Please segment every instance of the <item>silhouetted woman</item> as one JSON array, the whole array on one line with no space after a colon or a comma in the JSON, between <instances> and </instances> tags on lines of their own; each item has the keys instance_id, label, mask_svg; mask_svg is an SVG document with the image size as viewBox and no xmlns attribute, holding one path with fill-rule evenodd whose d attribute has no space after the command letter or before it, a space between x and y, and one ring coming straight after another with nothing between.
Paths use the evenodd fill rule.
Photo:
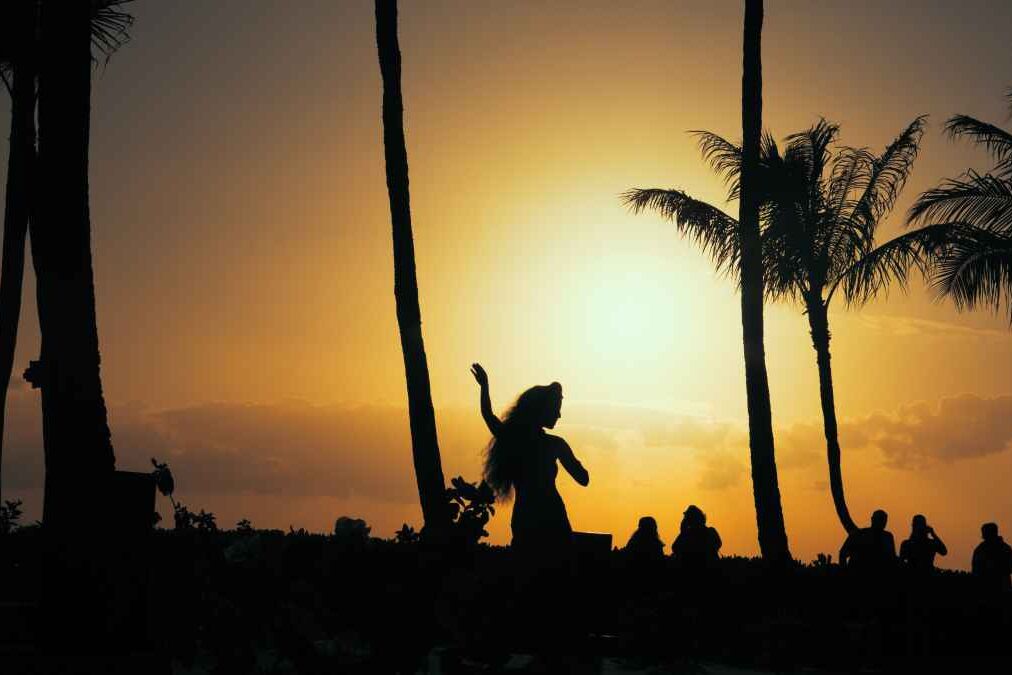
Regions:
<instances>
[{"instance_id":1,"label":"silhouetted woman","mask_svg":"<svg viewBox=\"0 0 1012 675\"><path fill-rule=\"evenodd\" d=\"M511 522L513 549L525 554L534 554L539 558L563 556L568 553L572 538L572 530L563 501L556 487L557 461L582 487L589 484L589 474L575 456L565 440L545 432L545 428L553 428L561 415L562 389L560 383L532 387L521 394L512 408L500 420L492 411L487 373L476 362L470 369L481 389L481 413L492 435L486 451L484 477L500 499L507 499L514 493L514 504Z\"/></svg>"},{"instance_id":2,"label":"silhouetted woman","mask_svg":"<svg viewBox=\"0 0 1012 675\"><path fill-rule=\"evenodd\" d=\"M710 568L718 559L718 553L722 544L719 534L715 528L707 526L705 513L695 505L689 505L684 513L679 534L672 545L672 556L679 567L683 569L697 570Z\"/></svg>"},{"instance_id":3,"label":"silhouetted woman","mask_svg":"<svg viewBox=\"0 0 1012 675\"><path fill-rule=\"evenodd\" d=\"M486 451L484 478L501 500L515 495L511 524L513 549L516 561L517 585L513 599L523 619L516 628L544 659L555 659L573 652L576 638L576 598L571 571L572 530L563 501L555 485L558 461L581 486L589 485L589 475L563 439L545 432L545 428L553 428L561 415L562 390L560 383L533 387L523 392L501 421L492 411L487 373L477 362L470 369L481 389L481 413L492 435ZM553 672L558 668L547 668L545 672Z\"/></svg>"},{"instance_id":4,"label":"silhouetted woman","mask_svg":"<svg viewBox=\"0 0 1012 675\"><path fill-rule=\"evenodd\" d=\"M664 556L664 545L659 536L657 522L652 516L645 516L640 518L637 529L631 536L623 550L628 558L635 563L660 561Z\"/></svg>"}]
</instances>

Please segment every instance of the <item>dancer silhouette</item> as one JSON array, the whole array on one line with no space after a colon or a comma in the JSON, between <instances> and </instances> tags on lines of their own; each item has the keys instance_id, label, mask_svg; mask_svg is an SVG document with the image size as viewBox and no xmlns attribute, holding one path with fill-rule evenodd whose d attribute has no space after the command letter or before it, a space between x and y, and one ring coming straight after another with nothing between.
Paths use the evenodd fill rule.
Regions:
<instances>
[{"instance_id":1,"label":"dancer silhouette","mask_svg":"<svg viewBox=\"0 0 1012 675\"><path fill-rule=\"evenodd\" d=\"M481 389L481 413L492 435L486 451L484 477L499 499L515 498L511 521L516 580L513 601L523 619L516 626L519 639L527 643L545 662L545 672L559 672L567 669L561 666L575 654L580 622L576 613L580 598L573 574L573 536L565 505L555 485L559 462L582 487L589 484L589 475L563 438L545 433L545 428L553 429L561 414L562 391L560 383L532 387L521 394L501 421L492 411L487 373L476 362L470 369Z\"/></svg>"},{"instance_id":2,"label":"dancer silhouette","mask_svg":"<svg viewBox=\"0 0 1012 675\"><path fill-rule=\"evenodd\" d=\"M511 522L513 548L524 553L552 557L568 554L572 538L572 530L563 500L556 487L555 481L559 462L578 484L586 487L589 483L589 475L564 439L545 432L545 428L552 429L561 416L562 388L558 382L529 388L520 395L512 408L500 420L492 411L488 377L481 365L476 363L470 369L481 389L481 413L492 435L486 451L484 477L500 499L507 499L514 494L514 504Z\"/></svg>"}]
</instances>

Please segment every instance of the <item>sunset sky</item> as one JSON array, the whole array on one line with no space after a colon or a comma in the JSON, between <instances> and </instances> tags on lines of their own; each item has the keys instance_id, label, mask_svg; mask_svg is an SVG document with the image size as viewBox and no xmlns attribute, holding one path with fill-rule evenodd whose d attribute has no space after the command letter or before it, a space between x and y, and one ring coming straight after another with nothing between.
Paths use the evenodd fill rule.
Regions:
<instances>
[{"instance_id":1,"label":"sunset sky","mask_svg":"<svg viewBox=\"0 0 1012 675\"><path fill-rule=\"evenodd\" d=\"M629 187L676 187L738 213L685 131L698 128L740 137L741 2L494 2L401 0L400 22L405 116L420 300L445 475L478 479L485 433L469 365L479 360L490 373L494 406L501 411L527 386L558 380L566 400L558 427L592 475L589 488L558 478L575 529L611 532L621 546L641 515L654 515L669 545L686 504L699 504L722 535L725 555L758 553L748 462L739 301L731 282L716 275L708 259L655 214L631 215L617 197ZM410 458L404 375L394 311L391 238L383 159L379 79L372 1L136 0L133 39L95 74L91 146L91 203L102 371L119 469L149 470L149 456L170 463L182 503L215 512L222 527L248 516L255 526L330 530L340 514L364 518L382 538L420 517ZM851 511L862 524L874 508L886 508L897 542L908 535L911 515L924 512L951 550L939 565L966 568L982 522L993 520L1012 532L1012 337L1007 314L959 314L917 281L861 309L831 308L832 350L845 479ZM989 169L985 154L941 134L944 119L959 112L1004 125L1010 124L1004 94L1012 82L1012 6L994 2L767 1L763 39L764 125L779 139L824 117L842 124L841 142L880 150L920 113L931 118L910 182L880 234L882 241L902 231L906 210L920 192L968 168ZM828 489L814 353L799 307L768 306L766 343L782 494L792 553L805 560L839 549L842 537ZM29 270L3 449L3 497L24 499L29 522L41 515L42 454L38 395L19 376L40 345ZM508 507L490 525L494 543L509 541Z\"/></svg>"}]
</instances>

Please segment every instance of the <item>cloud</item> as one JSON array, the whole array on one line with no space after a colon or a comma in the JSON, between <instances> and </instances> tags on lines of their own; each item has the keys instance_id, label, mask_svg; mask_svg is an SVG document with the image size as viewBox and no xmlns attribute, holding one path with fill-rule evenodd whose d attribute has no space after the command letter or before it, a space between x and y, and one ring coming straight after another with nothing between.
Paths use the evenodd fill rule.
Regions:
<instances>
[{"instance_id":1,"label":"cloud","mask_svg":"<svg viewBox=\"0 0 1012 675\"><path fill-rule=\"evenodd\" d=\"M1001 453L1012 448L1012 396L985 398L970 394L943 399L936 404L921 402L901 407L895 414L878 414L867 417L854 425L862 428L867 444L880 449L888 465L898 468L914 469L937 461L951 462Z\"/></svg>"},{"instance_id":2,"label":"cloud","mask_svg":"<svg viewBox=\"0 0 1012 675\"><path fill-rule=\"evenodd\" d=\"M270 404L210 403L156 411L137 403L111 407L109 413L119 469L148 471L151 456L170 464L180 492L228 495L289 495L303 497L338 497L361 496L400 503L415 503L417 494L411 467L410 434L405 410L390 406L320 406L294 400ZM37 487L44 482L38 400L28 392L12 392L4 460L4 485L15 490ZM471 447L444 447L444 470L451 476L453 468L475 472L483 439L475 423Z\"/></svg>"},{"instance_id":3,"label":"cloud","mask_svg":"<svg viewBox=\"0 0 1012 675\"><path fill-rule=\"evenodd\" d=\"M1008 340L1008 332L1000 330L974 327L956 323L945 322L904 316L879 315L863 313L856 315L855 320L874 331L891 336L906 337L914 336L925 337L954 338L965 338L969 337Z\"/></svg>"},{"instance_id":4,"label":"cloud","mask_svg":"<svg viewBox=\"0 0 1012 675\"><path fill-rule=\"evenodd\" d=\"M394 504L416 504L417 496L411 464L411 446L406 411L391 405L315 405L297 400L266 404L208 403L155 411L138 402L112 407L109 412L119 468L147 471L151 456L170 463L181 493L307 497L366 498ZM747 481L748 443L746 427L734 422L644 410L639 417L635 408L570 408L561 432L596 475L639 481L645 472L672 471L689 474L703 490L725 490ZM987 398L966 394L933 403L917 403L841 423L841 443L846 452L877 451L889 467L908 470L939 462L951 462L997 454L1012 448L1012 395ZM44 480L37 392L19 385L9 393L4 464L4 487L19 490L39 488ZM488 433L473 409L449 408L437 411L444 475L477 479ZM820 421L776 429L778 466L783 473L824 470L825 442Z\"/></svg>"},{"instance_id":5,"label":"cloud","mask_svg":"<svg viewBox=\"0 0 1012 675\"><path fill-rule=\"evenodd\" d=\"M736 486L741 483L745 475L745 465L737 456L725 451L699 454L698 461L701 466L701 471L698 486L706 490L722 490Z\"/></svg>"}]
</instances>

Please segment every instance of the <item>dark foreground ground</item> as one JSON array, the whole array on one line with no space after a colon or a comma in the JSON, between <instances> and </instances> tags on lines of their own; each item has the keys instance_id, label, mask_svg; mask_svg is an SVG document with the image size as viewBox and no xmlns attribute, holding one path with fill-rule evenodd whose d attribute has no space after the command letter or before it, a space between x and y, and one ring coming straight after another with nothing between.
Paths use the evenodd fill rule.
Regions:
<instances>
[{"instance_id":1,"label":"dark foreground ground","mask_svg":"<svg viewBox=\"0 0 1012 675\"><path fill-rule=\"evenodd\" d=\"M7 675L36 672L319 673L513 672L525 666L529 672L731 672L738 668L782 672L967 672L995 656L1006 664L1012 617L1011 598L985 593L968 574L946 571L921 580L899 576L880 582L854 578L834 565L814 564L771 572L758 559L724 558L710 574L686 574L665 561L657 566L633 565L619 553L583 556L570 584L558 579L535 606L519 588L509 549L484 546L447 552L426 551L417 544L279 531L217 532L157 530L147 544L80 543L56 565L45 561L47 546L38 528L24 528L0 540L0 671ZM533 663L516 654L545 653ZM76 560L75 573L65 574L70 557ZM105 549L121 549L112 564Z\"/></svg>"}]
</instances>

